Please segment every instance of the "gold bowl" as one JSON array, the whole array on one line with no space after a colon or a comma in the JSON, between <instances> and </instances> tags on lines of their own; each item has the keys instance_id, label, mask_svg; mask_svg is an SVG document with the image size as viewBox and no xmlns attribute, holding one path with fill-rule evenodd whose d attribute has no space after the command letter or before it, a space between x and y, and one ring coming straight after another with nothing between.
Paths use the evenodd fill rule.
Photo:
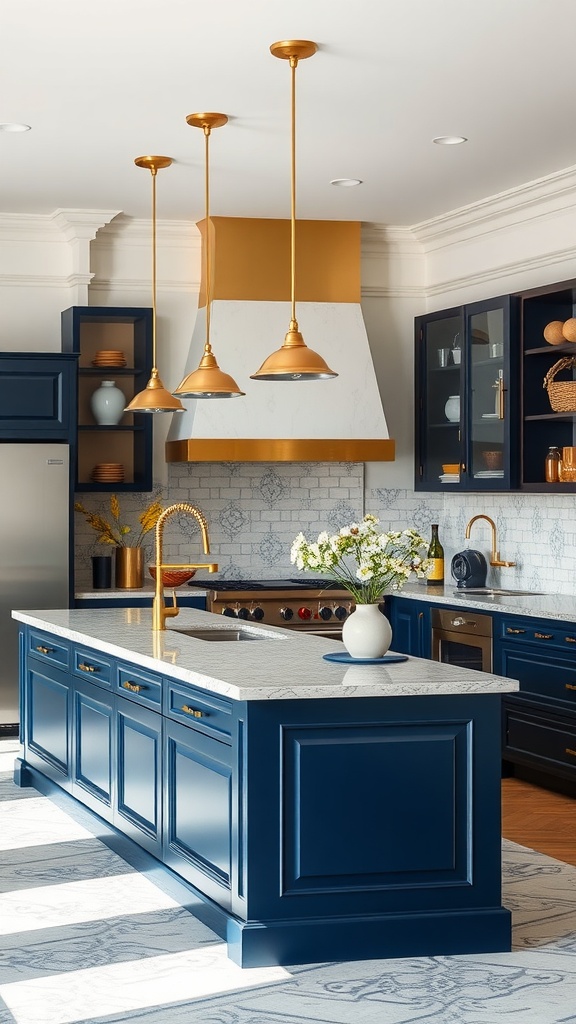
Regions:
<instances>
[{"instance_id":1,"label":"gold bowl","mask_svg":"<svg viewBox=\"0 0 576 1024\"><path fill-rule=\"evenodd\" d=\"M163 586L175 588L183 585L195 576L196 570L192 569L183 568L181 569L166 569L162 570L162 582ZM156 566L151 564L148 568L151 577L156 581Z\"/></svg>"},{"instance_id":2,"label":"gold bowl","mask_svg":"<svg viewBox=\"0 0 576 1024\"><path fill-rule=\"evenodd\" d=\"M458 464L443 464L442 467L443 473L448 474L455 474L459 473L460 469L460 465Z\"/></svg>"}]
</instances>

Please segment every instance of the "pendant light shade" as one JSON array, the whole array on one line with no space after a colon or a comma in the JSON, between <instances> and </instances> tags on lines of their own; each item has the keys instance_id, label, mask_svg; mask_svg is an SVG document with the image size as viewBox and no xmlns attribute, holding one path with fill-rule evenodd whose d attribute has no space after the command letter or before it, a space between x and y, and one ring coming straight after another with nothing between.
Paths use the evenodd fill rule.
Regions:
<instances>
[{"instance_id":1,"label":"pendant light shade","mask_svg":"<svg viewBox=\"0 0 576 1024\"><path fill-rule=\"evenodd\" d=\"M281 348L271 354L256 373L251 375L251 379L276 381L319 380L337 377L337 373L329 368L324 359L318 354L307 347L297 324L295 304L295 246L296 212L296 168L295 151L296 133L295 74L299 59L304 59L313 55L318 48L314 42L306 40L288 40L271 44L270 51L274 56L289 61L291 70L291 316L289 328Z\"/></svg>"},{"instance_id":2,"label":"pendant light shade","mask_svg":"<svg viewBox=\"0 0 576 1024\"><path fill-rule=\"evenodd\" d=\"M172 162L171 158L163 156L143 156L135 159L136 166L145 168L150 170L152 179L152 359L153 365L150 378L144 390L136 394L127 406L125 411L150 413L171 412L183 412L184 408L181 402L176 398L164 387L156 365L156 178L158 169L170 166Z\"/></svg>"},{"instance_id":3,"label":"pendant light shade","mask_svg":"<svg viewBox=\"0 0 576 1024\"><path fill-rule=\"evenodd\" d=\"M209 163L209 140L212 129L226 124L229 118L224 114L212 112L188 114L186 121L190 126L202 128L205 139L205 222L206 230L204 244L205 264L206 330L204 352L197 369L186 376L179 386L175 390L174 394L186 398L230 398L244 395L233 378L221 370L213 353L210 341L211 311L211 249L209 216L210 212Z\"/></svg>"}]
</instances>

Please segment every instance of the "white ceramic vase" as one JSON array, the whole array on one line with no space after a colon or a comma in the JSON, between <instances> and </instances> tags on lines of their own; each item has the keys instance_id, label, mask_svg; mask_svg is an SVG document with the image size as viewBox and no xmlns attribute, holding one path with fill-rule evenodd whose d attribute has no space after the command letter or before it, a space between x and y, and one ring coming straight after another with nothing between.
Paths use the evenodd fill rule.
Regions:
<instances>
[{"instance_id":1,"label":"white ceramic vase","mask_svg":"<svg viewBox=\"0 0 576 1024\"><path fill-rule=\"evenodd\" d=\"M342 639L347 651L352 658L373 659L383 657L389 649L392 638L392 631L388 618L381 612L379 604L357 604L353 613L344 621L342 629Z\"/></svg>"},{"instance_id":2,"label":"white ceramic vase","mask_svg":"<svg viewBox=\"0 0 576 1024\"><path fill-rule=\"evenodd\" d=\"M449 397L445 405L445 414L447 419L451 422L458 422L460 418L460 395L454 395Z\"/></svg>"},{"instance_id":3,"label":"white ceramic vase","mask_svg":"<svg viewBox=\"0 0 576 1024\"><path fill-rule=\"evenodd\" d=\"M91 411L98 425L117 425L121 420L126 404L125 394L116 385L115 381L104 380L98 389L94 391L90 399Z\"/></svg>"}]
</instances>

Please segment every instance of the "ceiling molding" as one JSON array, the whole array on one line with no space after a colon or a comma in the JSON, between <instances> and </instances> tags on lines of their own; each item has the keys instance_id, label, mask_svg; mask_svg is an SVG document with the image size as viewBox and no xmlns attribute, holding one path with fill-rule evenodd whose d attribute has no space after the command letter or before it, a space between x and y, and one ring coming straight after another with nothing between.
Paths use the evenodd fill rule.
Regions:
<instances>
[{"instance_id":1,"label":"ceiling molding","mask_svg":"<svg viewBox=\"0 0 576 1024\"><path fill-rule=\"evenodd\" d=\"M573 207L576 200L576 165L529 182L466 206L414 225L410 229L415 239L421 243L426 255L434 250L472 239L482 235L492 234L516 224L543 217Z\"/></svg>"},{"instance_id":2,"label":"ceiling molding","mask_svg":"<svg viewBox=\"0 0 576 1024\"><path fill-rule=\"evenodd\" d=\"M150 219L139 219L122 216L106 226L95 240L95 246L101 249L117 246L120 242L127 247L134 246L151 245L152 223ZM159 244L168 243L175 248L188 248L199 251L201 247L201 235L194 221L167 220L157 219L157 240Z\"/></svg>"},{"instance_id":3,"label":"ceiling molding","mask_svg":"<svg viewBox=\"0 0 576 1024\"><path fill-rule=\"evenodd\" d=\"M90 284L90 277L73 275L49 275L41 274L37 275L27 274L12 274L0 273L0 288L33 288L68 289L69 287L79 283L86 284Z\"/></svg>"}]
</instances>

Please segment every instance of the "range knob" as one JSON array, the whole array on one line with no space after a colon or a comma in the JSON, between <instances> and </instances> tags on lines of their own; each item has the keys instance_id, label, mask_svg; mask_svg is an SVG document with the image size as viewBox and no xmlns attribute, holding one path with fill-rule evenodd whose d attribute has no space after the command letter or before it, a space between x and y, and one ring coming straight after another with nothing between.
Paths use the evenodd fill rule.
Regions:
<instances>
[{"instance_id":1,"label":"range knob","mask_svg":"<svg viewBox=\"0 0 576 1024\"><path fill-rule=\"evenodd\" d=\"M298 615L300 619L305 621L309 620L312 616L311 609L305 606L303 606L298 609Z\"/></svg>"},{"instance_id":2,"label":"range knob","mask_svg":"<svg viewBox=\"0 0 576 1024\"><path fill-rule=\"evenodd\" d=\"M256 606L252 611L252 618L257 621L261 621L264 617L264 611L262 607Z\"/></svg>"},{"instance_id":3,"label":"range knob","mask_svg":"<svg viewBox=\"0 0 576 1024\"><path fill-rule=\"evenodd\" d=\"M237 613L235 609L229 606L226 606L222 611L222 615L229 617L237 617Z\"/></svg>"},{"instance_id":4,"label":"range knob","mask_svg":"<svg viewBox=\"0 0 576 1024\"><path fill-rule=\"evenodd\" d=\"M332 616L332 609L327 606L321 606L319 609L319 615L321 619L325 621L329 620Z\"/></svg>"},{"instance_id":5,"label":"range knob","mask_svg":"<svg viewBox=\"0 0 576 1024\"><path fill-rule=\"evenodd\" d=\"M250 611L245 607L240 607L237 612L237 616L239 619L246 620L250 618Z\"/></svg>"},{"instance_id":6,"label":"range knob","mask_svg":"<svg viewBox=\"0 0 576 1024\"><path fill-rule=\"evenodd\" d=\"M284 607L280 609L280 614L281 618L285 621L290 621L293 617L294 613L292 608L288 607Z\"/></svg>"},{"instance_id":7,"label":"range knob","mask_svg":"<svg viewBox=\"0 0 576 1024\"><path fill-rule=\"evenodd\" d=\"M338 620L343 621L347 617L348 611L345 607L340 605L341 606L337 606L334 612L335 615Z\"/></svg>"}]
</instances>

